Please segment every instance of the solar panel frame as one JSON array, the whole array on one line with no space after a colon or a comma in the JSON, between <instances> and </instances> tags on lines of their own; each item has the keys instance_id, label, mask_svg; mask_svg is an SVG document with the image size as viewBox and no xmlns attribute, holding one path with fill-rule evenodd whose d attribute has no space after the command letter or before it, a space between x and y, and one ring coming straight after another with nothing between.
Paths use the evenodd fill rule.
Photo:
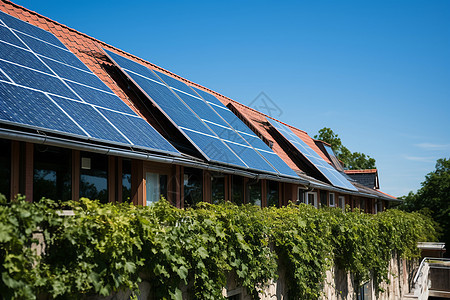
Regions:
<instances>
[{"instance_id":1,"label":"solar panel frame","mask_svg":"<svg viewBox=\"0 0 450 300\"><path fill-rule=\"evenodd\" d=\"M228 146L197 117L190 107L185 104L153 71L143 65L128 59L107 49L103 49L105 53L109 58L135 85L166 117L192 144L206 160L232 166L236 166L248 169L248 167ZM211 141L210 143L203 143L199 135L203 135L203 139ZM211 137L216 139L221 143L213 143ZM182 117L189 117L189 120L183 120ZM222 155L216 155L215 151L219 152ZM230 153L234 153L234 158ZM223 159L225 156L228 160ZM193 127L192 121L195 123ZM164 99L167 101L160 101Z\"/></svg>"},{"instance_id":2,"label":"solar panel frame","mask_svg":"<svg viewBox=\"0 0 450 300\"><path fill-rule=\"evenodd\" d=\"M332 185L338 187L343 188L348 190L357 191L355 187L333 167L322 159L317 153L293 132L290 128L283 124L277 121L273 120L267 119L272 126L289 142L326 178L329 180Z\"/></svg>"},{"instance_id":3,"label":"solar panel frame","mask_svg":"<svg viewBox=\"0 0 450 300\"><path fill-rule=\"evenodd\" d=\"M297 174L270 148L246 125L230 110L214 96L206 92L200 90L194 87L190 86L194 92L199 91L198 96L204 100L222 119L228 126L232 130L251 147L273 168L277 171L278 174L295 178L299 178Z\"/></svg>"},{"instance_id":4,"label":"solar panel frame","mask_svg":"<svg viewBox=\"0 0 450 300\"><path fill-rule=\"evenodd\" d=\"M147 123L148 137L159 138L161 145L157 145L141 142L135 144L125 135L108 119L99 111L100 106L109 112L135 118L140 125L134 125L137 132L145 121L135 113L118 97L111 90L51 33L1 12L0 17L0 31L11 33L0 35L0 47L10 52L9 57L4 53L0 53L0 86L2 95L1 99L3 110L0 114L0 122L79 138L138 148L178 156L182 155L152 127ZM94 105L85 100L93 95L93 91L100 91L110 96L109 100L121 105L123 111L114 111L109 107ZM30 41L47 49L53 49L55 53L37 53L23 40ZM71 88L70 84L77 84L91 90L82 97ZM69 79L65 79L58 75L63 69L69 71L68 75L74 75ZM91 81L81 80L81 83L75 82L80 73L89 77ZM48 64L59 67L59 70L53 70ZM105 134L100 130L110 130ZM13 24L14 29L6 25ZM20 95L27 95L27 97L20 98ZM33 32L40 37L32 36ZM60 53L55 57L51 56L56 53ZM71 70L78 75L70 74ZM83 85L87 83L95 86ZM86 109L90 111L87 115Z\"/></svg>"},{"instance_id":5,"label":"solar panel frame","mask_svg":"<svg viewBox=\"0 0 450 300\"><path fill-rule=\"evenodd\" d=\"M210 129L214 132L251 168L278 175L283 172L279 172L268 160L266 156L264 156L245 139L229 124L222 118L210 104L186 84L176 79L157 71L154 71L162 80L165 79L165 83L185 102ZM286 175L297 177L297 175L286 165L284 170L289 170ZM216 103L220 102L217 98ZM277 164L281 167L281 163Z\"/></svg>"}]
</instances>

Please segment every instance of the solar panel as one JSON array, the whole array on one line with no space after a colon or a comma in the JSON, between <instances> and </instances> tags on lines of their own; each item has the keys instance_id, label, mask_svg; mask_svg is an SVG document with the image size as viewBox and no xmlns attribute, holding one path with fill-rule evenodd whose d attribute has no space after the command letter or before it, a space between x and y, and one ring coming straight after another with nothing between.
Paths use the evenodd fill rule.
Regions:
<instances>
[{"instance_id":1,"label":"solar panel","mask_svg":"<svg viewBox=\"0 0 450 300\"><path fill-rule=\"evenodd\" d=\"M212 127L219 131L224 135L224 139L234 142L239 142L239 144L246 144L252 147L256 151L280 174L293 177L298 177L296 173L269 147L259 138L255 134L255 133L221 102L214 96L208 93L193 87L192 86L192 91L194 90L208 105L213 110L227 126L221 128L222 124L211 124ZM247 151L241 152L243 157L247 155ZM242 143L243 139L246 143Z\"/></svg>"},{"instance_id":2,"label":"solar panel","mask_svg":"<svg viewBox=\"0 0 450 300\"><path fill-rule=\"evenodd\" d=\"M192 90L185 83L157 71L155 72L173 91L186 105L190 107L193 112L220 138L224 141L226 145L230 148L247 164L249 168L270 173L278 174L278 172L267 162L265 158L261 155L225 121L217 113L212 107Z\"/></svg>"},{"instance_id":3,"label":"solar panel","mask_svg":"<svg viewBox=\"0 0 450 300\"><path fill-rule=\"evenodd\" d=\"M331 147L327 145L324 145L324 147L328 154L331 159L332 162L335 167L338 171L343 172L344 170L341 164L335 154Z\"/></svg>"},{"instance_id":4,"label":"solar panel","mask_svg":"<svg viewBox=\"0 0 450 300\"><path fill-rule=\"evenodd\" d=\"M343 176L333 167L325 161L308 145L301 139L287 126L277 121L268 119L271 125L286 139L307 159L329 180L332 185L338 187L350 190L357 191L357 189Z\"/></svg>"},{"instance_id":5,"label":"solar panel","mask_svg":"<svg viewBox=\"0 0 450 300\"><path fill-rule=\"evenodd\" d=\"M15 18L0 11L0 122L78 137L91 140L95 140L177 155L181 154L153 128L135 113L51 33Z\"/></svg>"},{"instance_id":6,"label":"solar panel","mask_svg":"<svg viewBox=\"0 0 450 300\"><path fill-rule=\"evenodd\" d=\"M153 71L142 65L110 51L106 49L104 49L107 54L123 71L149 98L172 122L192 143L207 160L246 168L250 167L240 158L193 112L191 108L187 105L167 86L161 80Z\"/></svg>"}]
</instances>

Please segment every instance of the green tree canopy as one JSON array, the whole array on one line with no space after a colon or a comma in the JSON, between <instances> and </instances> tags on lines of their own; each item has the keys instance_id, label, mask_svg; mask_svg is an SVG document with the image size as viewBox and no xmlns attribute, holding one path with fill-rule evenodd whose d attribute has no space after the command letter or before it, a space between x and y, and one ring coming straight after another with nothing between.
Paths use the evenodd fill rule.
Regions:
<instances>
[{"instance_id":1,"label":"green tree canopy","mask_svg":"<svg viewBox=\"0 0 450 300\"><path fill-rule=\"evenodd\" d=\"M371 169L376 168L375 163L375 159L363 153L357 152L352 152L342 144L342 142L338 135L330 128L324 127L318 131L318 134L313 136L315 137L313 138L321 140L331 145L331 147L339 160L343 163L344 167L351 170L366 169Z\"/></svg>"},{"instance_id":2,"label":"green tree canopy","mask_svg":"<svg viewBox=\"0 0 450 300\"><path fill-rule=\"evenodd\" d=\"M399 198L403 200L403 204L399 207L402 209L409 212L418 211L429 213L440 226L443 234L442 241L446 242L447 254L449 256L450 246L450 158L442 158L437 160L436 166L434 171L429 173L425 176L425 180L421 184L421 188L415 193L411 192L405 196Z\"/></svg>"}]
</instances>

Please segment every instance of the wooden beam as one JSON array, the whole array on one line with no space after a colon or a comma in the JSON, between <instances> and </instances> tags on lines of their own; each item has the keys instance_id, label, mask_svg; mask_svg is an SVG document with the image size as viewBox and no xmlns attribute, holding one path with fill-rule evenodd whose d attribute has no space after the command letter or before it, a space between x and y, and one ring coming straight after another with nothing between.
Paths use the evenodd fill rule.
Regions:
<instances>
[{"instance_id":1,"label":"wooden beam","mask_svg":"<svg viewBox=\"0 0 450 300\"><path fill-rule=\"evenodd\" d=\"M116 198L118 202L118 203L122 203L123 198L122 191L122 177L123 165L122 163L123 161L121 157L117 157L117 162L116 167L117 171L116 175L117 180L116 189Z\"/></svg>"},{"instance_id":2,"label":"wooden beam","mask_svg":"<svg viewBox=\"0 0 450 300\"><path fill-rule=\"evenodd\" d=\"M132 162L131 181L132 179L131 190L131 196L132 202L136 205L144 205L144 194L145 184L143 170L143 163L142 161L133 159Z\"/></svg>"}]
</instances>

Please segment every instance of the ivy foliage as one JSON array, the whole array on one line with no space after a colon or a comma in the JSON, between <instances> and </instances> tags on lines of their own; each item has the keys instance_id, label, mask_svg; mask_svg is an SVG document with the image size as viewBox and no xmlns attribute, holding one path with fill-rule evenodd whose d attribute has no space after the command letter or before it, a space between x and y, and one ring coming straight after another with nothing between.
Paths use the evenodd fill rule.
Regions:
<instances>
[{"instance_id":1,"label":"ivy foliage","mask_svg":"<svg viewBox=\"0 0 450 300\"><path fill-rule=\"evenodd\" d=\"M417 241L434 240L434 223L420 214L393 210L374 215L348 211L344 213L338 209L317 209L307 205L292 205L280 209L270 208L263 209L250 205L239 206L229 203L217 205L201 203L195 208L180 210L162 200L150 207L140 207L127 204L116 205L83 199L77 202L67 202L62 205L74 212L71 216L62 216L55 203L45 199L36 203L30 203L19 197L16 202L8 203L2 198L0 209L0 292L5 299L34 299L40 296L65 299L77 299L96 294L107 296L113 292L128 289L138 294L138 283L143 280L150 282L154 299L223 299L222 291L230 275L256 299L264 286L283 272L289 299L317 299L321 292L326 270L334 264L342 269L353 273L362 280L372 274L377 285L387 278L388 261L395 252L405 258L418 257ZM43 254L36 254L37 236L39 232L45 243Z\"/></svg>"}]
</instances>

